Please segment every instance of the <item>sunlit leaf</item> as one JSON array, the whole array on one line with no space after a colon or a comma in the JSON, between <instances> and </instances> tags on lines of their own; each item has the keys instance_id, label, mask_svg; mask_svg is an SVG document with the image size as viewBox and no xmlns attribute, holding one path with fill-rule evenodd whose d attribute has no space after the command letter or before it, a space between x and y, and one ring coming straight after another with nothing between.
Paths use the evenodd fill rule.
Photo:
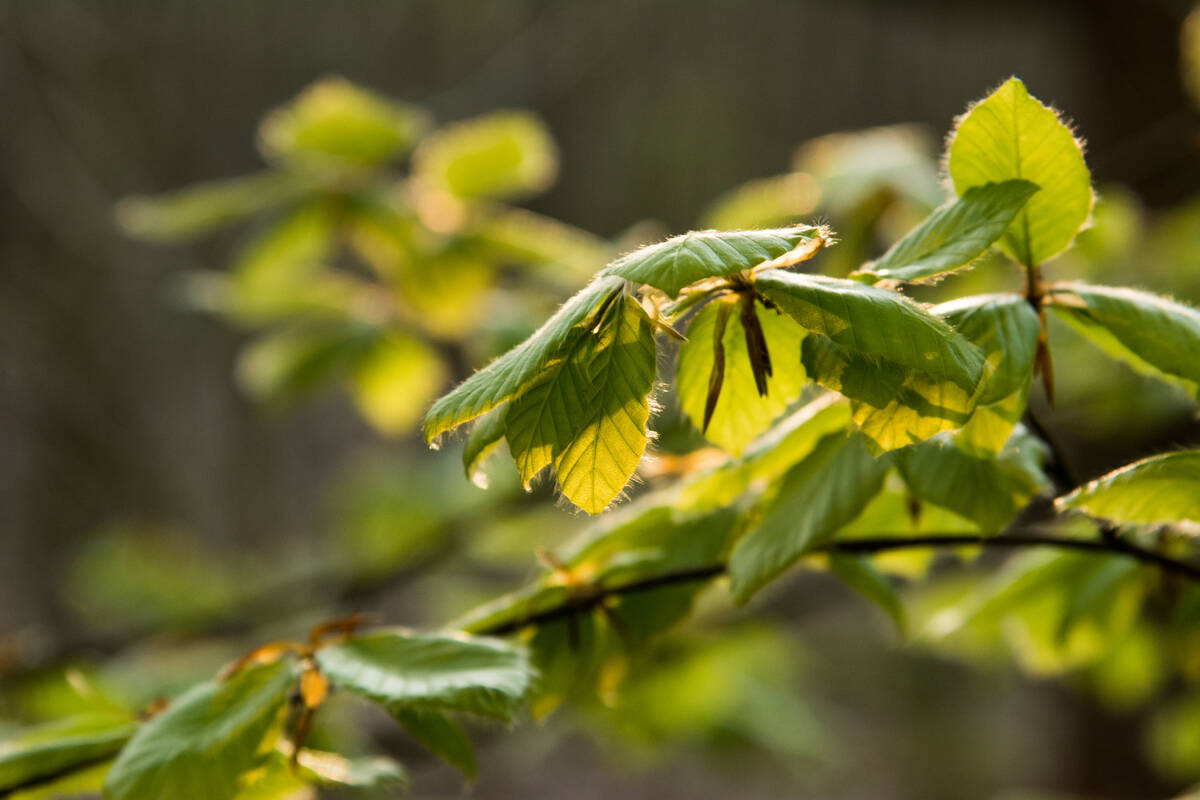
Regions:
<instances>
[{"instance_id":1,"label":"sunlit leaf","mask_svg":"<svg viewBox=\"0 0 1200 800\"><path fill-rule=\"evenodd\" d=\"M1001 236L1038 187L1029 181L1009 180L970 187L960 197L941 206L878 259L851 276L875 282L886 279L911 282L931 279L967 265L981 254Z\"/></svg>"},{"instance_id":2,"label":"sunlit leaf","mask_svg":"<svg viewBox=\"0 0 1200 800\"><path fill-rule=\"evenodd\" d=\"M1055 502L1059 507L1078 509L1091 515L1123 524L1166 524L1188 521L1200 523L1200 451L1191 450L1150 457L1133 463L1090 482Z\"/></svg>"},{"instance_id":3,"label":"sunlit leaf","mask_svg":"<svg viewBox=\"0 0 1200 800\"><path fill-rule=\"evenodd\" d=\"M675 298L683 288L701 279L731 275L771 261L795 250L806 258L816 251L824 241L824 231L811 226L802 225L790 228L728 232L710 231L693 231L629 253L608 267L604 274L619 276L655 287Z\"/></svg>"},{"instance_id":4,"label":"sunlit leaf","mask_svg":"<svg viewBox=\"0 0 1200 800\"><path fill-rule=\"evenodd\" d=\"M745 331L738 315L731 315L723 336L724 378L715 408L704 436L727 451L737 455L798 397L805 384L805 376L800 361L800 345L805 331L785 316L756 304L756 313L765 336L772 363L777 365L767 382L768 392L764 397L758 394L747 349ZM688 327L688 340L680 349L675 383L682 409L699 429L704 419L714 358L714 327L718 309L716 302L701 310Z\"/></svg>"},{"instance_id":5,"label":"sunlit leaf","mask_svg":"<svg viewBox=\"0 0 1200 800\"><path fill-rule=\"evenodd\" d=\"M265 738L279 719L297 675L295 663L287 659L245 669L226 682L212 681L200 684L172 702L167 709L142 726L121 753L105 780L105 797L109 800L142 800L149 797L169 797L175 800L204 800L235 796L241 776L260 763Z\"/></svg>"},{"instance_id":6,"label":"sunlit leaf","mask_svg":"<svg viewBox=\"0 0 1200 800\"><path fill-rule=\"evenodd\" d=\"M552 183L557 172L557 154L548 131L538 118L525 112L503 111L453 124L438 130L423 140L413 157L413 174L425 184L463 198L506 197L544 190Z\"/></svg>"},{"instance_id":7,"label":"sunlit leaf","mask_svg":"<svg viewBox=\"0 0 1200 800\"><path fill-rule=\"evenodd\" d=\"M343 79L334 77L324 79L308 87L290 104L270 112L262 121L259 132L260 147L267 158L305 165L325 167L374 167L392 160L407 151L429 125L426 113L412 106L395 102L358 87Z\"/></svg>"},{"instance_id":8,"label":"sunlit leaf","mask_svg":"<svg viewBox=\"0 0 1200 800\"><path fill-rule=\"evenodd\" d=\"M121 749L137 729L137 724L129 719L110 715L86 715L46 724L23 732L12 738L0 742L0 793L10 792L52 777L84 769L109 760Z\"/></svg>"},{"instance_id":9,"label":"sunlit leaf","mask_svg":"<svg viewBox=\"0 0 1200 800\"><path fill-rule=\"evenodd\" d=\"M620 288L620 279L608 277L596 280L568 301L526 341L501 356L433 404L426 416L424 430L427 441L431 441L441 434L486 412L520 392L536 379L550 360L556 357L572 329L590 321L593 326L597 320L591 319L592 313L602 301Z\"/></svg>"},{"instance_id":10,"label":"sunlit leaf","mask_svg":"<svg viewBox=\"0 0 1200 800\"><path fill-rule=\"evenodd\" d=\"M805 173L798 172L750 181L718 198L705 213L702 223L708 228L718 230L735 230L771 227L791 223L815 210L819 195L819 189L813 177Z\"/></svg>"},{"instance_id":11,"label":"sunlit leaf","mask_svg":"<svg viewBox=\"0 0 1200 800\"><path fill-rule=\"evenodd\" d=\"M1157 295L1132 289L1107 287L1075 282L1060 282L1048 286L1047 303L1060 317L1108 354L1123 361L1141 372L1182 382L1194 395L1200 385L1200 361L1195 356L1200 350L1200 312L1188 305Z\"/></svg>"},{"instance_id":12,"label":"sunlit leaf","mask_svg":"<svg viewBox=\"0 0 1200 800\"><path fill-rule=\"evenodd\" d=\"M806 552L827 541L862 511L868 500L880 491L887 468L886 463L872 457L858 436L832 434L823 440L811 454L791 468L783 477L777 495L764 510L761 521L735 545L729 565L733 593L737 602L744 603L759 589L782 572Z\"/></svg>"},{"instance_id":13,"label":"sunlit leaf","mask_svg":"<svg viewBox=\"0 0 1200 800\"><path fill-rule=\"evenodd\" d=\"M948 169L956 192L963 196L971 187L1015 179L1031 181L1041 188L1027 203L1002 238L1001 245L1016 261L1030 268L1043 263L1067 248L1090 215L1093 199L1089 175L1080 144L1055 112L1030 95L1021 81L1014 77L1005 82L993 94L971 107L958 122L948 148Z\"/></svg>"},{"instance_id":14,"label":"sunlit leaf","mask_svg":"<svg viewBox=\"0 0 1200 800\"><path fill-rule=\"evenodd\" d=\"M351 387L354 399L363 416L379 431L386 434L407 434L414 431L425 409L446 382L446 369L437 352L420 340L400 332L391 332L375 341L367 351L359 355L352 368Z\"/></svg>"},{"instance_id":15,"label":"sunlit leaf","mask_svg":"<svg viewBox=\"0 0 1200 800\"><path fill-rule=\"evenodd\" d=\"M508 405L502 404L477 419L466 439L463 451L463 466L468 479L485 489L487 482L481 466L505 438L505 417Z\"/></svg>"},{"instance_id":16,"label":"sunlit leaf","mask_svg":"<svg viewBox=\"0 0 1200 800\"><path fill-rule=\"evenodd\" d=\"M322 648L316 654L317 663L336 687L364 696L394 711L408 708L461 711L507 720L511 719L528 690L532 676L527 654L519 647L497 640L380 629Z\"/></svg>"},{"instance_id":17,"label":"sunlit leaf","mask_svg":"<svg viewBox=\"0 0 1200 800\"><path fill-rule=\"evenodd\" d=\"M268 402L279 403L290 402L333 377L342 375L379 341L380 331L372 326L331 322L326 324L288 327L265 334L244 349L237 364L238 381L250 393Z\"/></svg>"}]
</instances>

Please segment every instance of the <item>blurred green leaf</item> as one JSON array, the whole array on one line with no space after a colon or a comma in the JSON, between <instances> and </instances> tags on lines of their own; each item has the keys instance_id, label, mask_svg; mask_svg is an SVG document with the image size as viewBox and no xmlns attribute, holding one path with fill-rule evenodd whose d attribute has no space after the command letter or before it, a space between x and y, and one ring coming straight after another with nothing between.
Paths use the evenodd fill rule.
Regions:
<instances>
[{"instance_id":1,"label":"blurred green leaf","mask_svg":"<svg viewBox=\"0 0 1200 800\"><path fill-rule=\"evenodd\" d=\"M30 784L68 773L83 770L108 761L121 749L137 729L138 725L127 717L110 715L88 714L42 725L22 732L14 737L0 742L0 794L14 791Z\"/></svg>"},{"instance_id":2,"label":"blurred green leaf","mask_svg":"<svg viewBox=\"0 0 1200 800\"><path fill-rule=\"evenodd\" d=\"M1167 524L1188 521L1200 523L1200 451L1192 450L1153 456L1130 464L1088 483L1055 502L1061 508L1072 508L1121 524Z\"/></svg>"},{"instance_id":3,"label":"blurred green leaf","mask_svg":"<svg viewBox=\"0 0 1200 800\"><path fill-rule=\"evenodd\" d=\"M212 681L200 684L172 702L167 709L143 725L120 753L105 781L106 800L143 800L149 797L169 797L175 800L207 800L235 796L242 776L261 763L268 734L279 721L297 674L296 664L288 658L274 663L250 667L224 682Z\"/></svg>"},{"instance_id":4,"label":"blurred green leaf","mask_svg":"<svg viewBox=\"0 0 1200 800\"><path fill-rule=\"evenodd\" d=\"M425 112L412 106L395 102L358 87L339 77L324 78L307 88L290 104L272 111L263 119L259 131L259 144L267 159L308 167L361 168L375 167L393 160L408 151L428 127L429 119Z\"/></svg>"},{"instance_id":5,"label":"blurred green leaf","mask_svg":"<svg viewBox=\"0 0 1200 800\"><path fill-rule=\"evenodd\" d=\"M324 647L316 653L316 662L335 686L363 696L395 712L408 708L461 711L507 720L512 718L528 690L533 677L527 654L523 649L499 640L461 636L410 633L406 631L381 629L353 637L343 642Z\"/></svg>"},{"instance_id":6,"label":"blurred green leaf","mask_svg":"<svg viewBox=\"0 0 1200 800\"><path fill-rule=\"evenodd\" d=\"M913 200L927 207L937 206L945 196L937 178L937 168L929 146L930 137L914 126L897 125L823 136L806 143L797 151L794 167L799 171L811 174L819 183L821 195L820 206L836 216L845 216L881 191Z\"/></svg>"},{"instance_id":7,"label":"blurred green leaf","mask_svg":"<svg viewBox=\"0 0 1200 800\"><path fill-rule=\"evenodd\" d=\"M755 388L755 380L747 348L745 330L739 315L731 315L723 336L724 377L719 396L705 435L708 439L736 456L798 397L806 382L800 359L800 345L806 332L784 315L761 307L756 302L754 311L763 330L772 363L777 366L767 381L768 394L760 397ZM704 419L715 352L714 335L718 301L702 309L687 327L688 341L680 347L675 385L682 409L699 430Z\"/></svg>"},{"instance_id":8,"label":"blurred green leaf","mask_svg":"<svg viewBox=\"0 0 1200 800\"><path fill-rule=\"evenodd\" d=\"M1182 382L1194 396L1200 386L1200 361L1194 357L1200 350L1200 311L1164 297L1132 289L1107 287L1075 282L1057 282L1048 286L1047 304L1061 318L1105 352L1144 373Z\"/></svg>"},{"instance_id":9,"label":"blurred green leaf","mask_svg":"<svg viewBox=\"0 0 1200 800\"><path fill-rule=\"evenodd\" d=\"M907 628L906 612L894 585L889 577L878 569L868 557L830 553L830 568L843 582L883 610L895 625L901 636L905 635Z\"/></svg>"},{"instance_id":10,"label":"blurred green leaf","mask_svg":"<svg viewBox=\"0 0 1200 800\"><path fill-rule=\"evenodd\" d=\"M414 433L425 409L443 387L447 377L447 370L437 352L420 340L400 332L391 332L375 341L369 349L359 355L352 369L351 386L355 402L365 418L380 432L392 435Z\"/></svg>"},{"instance_id":11,"label":"blurred green leaf","mask_svg":"<svg viewBox=\"0 0 1200 800\"><path fill-rule=\"evenodd\" d=\"M795 223L800 217L814 212L819 196L819 187L809 174L797 172L748 182L721 196L708 208L703 217L703 226L716 230L738 230L773 227Z\"/></svg>"},{"instance_id":12,"label":"blurred green leaf","mask_svg":"<svg viewBox=\"0 0 1200 800\"><path fill-rule=\"evenodd\" d=\"M834 433L828 436L804 459L791 468L783 477L777 495L766 507L758 524L738 541L731 554L729 569L734 597L738 603L744 603L756 592L790 566L803 554L827 541L862 511L866 504L882 487L887 465L871 456L860 437Z\"/></svg>"},{"instance_id":13,"label":"blurred green leaf","mask_svg":"<svg viewBox=\"0 0 1200 800\"><path fill-rule=\"evenodd\" d=\"M729 276L771 261L795 250L807 252L808 248L818 248L824 241L824 231L813 226L802 225L783 229L722 232L718 231L693 231L629 253L607 267L604 275L615 275L660 289L675 298L687 286L705 278Z\"/></svg>"},{"instance_id":14,"label":"blurred green leaf","mask_svg":"<svg viewBox=\"0 0 1200 800\"><path fill-rule=\"evenodd\" d=\"M1030 95L1020 79L1010 78L988 97L974 105L958 122L948 147L948 168L956 192L963 196L970 188L994 182L1021 179L1034 182L1040 189L1026 204L1001 240L1001 246L1016 260L1027 267L1038 266L1068 247L1090 215L1093 199L1089 175L1080 144L1055 112Z\"/></svg>"},{"instance_id":15,"label":"blurred green leaf","mask_svg":"<svg viewBox=\"0 0 1200 800\"><path fill-rule=\"evenodd\" d=\"M549 133L537 117L526 112L503 111L453 124L438 130L423 140L413 157L413 173L424 185L445 191L462 198L500 198L539 192L549 187L557 174L557 153Z\"/></svg>"},{"instance_id":16,"label":"blurred green leaf","mask_svg":"<svg viewBox=\"0 0 1200 800\"><path fill-rule=\"evenodd\" d=\"M888 250L882 257L851 276L874 283L886 279L909 282L928 280L967 265L979 256L1001 236L1038 187L1029 181L1008 180L971 187L959 199L950 201L936 209L929 217Z\"/></svg>"},{"instance_id":17,"label":"blurred green leaf","mask_svg":"<svg viewBox=\"0 0 1200 800\"><path fill-rule=\"evenodd\" d=\"M461 728L444 714L415 708L398 708L393 711L393 715L403 726L409 734L421 744L459 770L469 779L475 779L477 769L474 753L469 740Z\"/></svg>"},{"instance_id":18,"label":"blurred green leaf","mask_svg":"<svg viewBox=\"0 0 1200 800\"><path fill-rule=\"evenodd\" d=\"M1188 15L1183 24L1181 32L1181 49L1183 78L1185 86L1189 91L1195 104L1200 107L1200 5L1196 5Z\"/></svg>"},{"instance_id":19,"label":"blurred green leaf","mask_svg":"<svg viewBox=\"0 0 1200 800\"><path fill-rule=\"evenodd\" d=\"M381 334L378 328L359 324L330 322L325 324L291 326L262 335L243 350L239 357L237 371L239 382L250 393L270 403L288 403L319 386L333 376L344 374L378 341Z\"/></svg>"}]
</instances>

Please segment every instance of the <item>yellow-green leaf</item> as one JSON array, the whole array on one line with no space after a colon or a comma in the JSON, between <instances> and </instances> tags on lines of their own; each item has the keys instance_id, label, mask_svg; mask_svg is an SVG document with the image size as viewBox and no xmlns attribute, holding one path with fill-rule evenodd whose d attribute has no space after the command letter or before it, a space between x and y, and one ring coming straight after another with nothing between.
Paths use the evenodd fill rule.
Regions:
<instances>
[{"instance_id":1,"label":"yellow-green leaf","mask_svg":"<svg viewBox=\"0 0 1200 800\"><path fill-rule=\"evenodd\" d=\"M544 190L552 183L557 172L557 154L549 133L538 118L526 112L503 111L447 126L436 131L423 141L413 156L413 174L425 185L465 198L506 197Z\"/></svg>"},{"instance_id":2,"label":"yellow-green leaf","mask_svg":"<svg viewBox=\"0 0 1200 800\"><path fill-rule=\"evenodd\" d=\"M1055 502L1059 507L1078 509L1090 515L1123 524L1167 524L1185 521L1200 523L1200 451L1191 450L1150 457L1133 463L1090 482Z\"/></svg>"}]
</instances>

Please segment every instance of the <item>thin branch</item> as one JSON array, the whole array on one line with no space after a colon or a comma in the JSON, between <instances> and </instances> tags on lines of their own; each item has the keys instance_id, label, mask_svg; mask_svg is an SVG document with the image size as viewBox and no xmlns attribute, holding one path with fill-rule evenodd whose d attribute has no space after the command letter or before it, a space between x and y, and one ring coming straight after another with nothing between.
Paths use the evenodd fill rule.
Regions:
<instances>
[{"instance_id":1,"label":"thin branch","mask_svg":"<svg viewBox=\"0 0 1200 800\"><path fill-rule=\"evenodd\" d=\"M1089 539L1017 533L997 536L987 536L976 534L941 534L934 533L907 537L880 536L836 541L809 551L804 556L833 552L851 555L868 555L907 549L977 546L1017 549L1045 547L1104 555L1123 556L1200 582L1200 566L1177 560L1117 538ZM504 635L514 633L528 627L566 618L601 606L611 598L635 594L665 587L707 581L725 574L728 568L725 561L661 574L617 586L597 589L568 598L560 605L527 616L519 620L506 622L472 631L484 635Z\"/></svg>"}]
</instances>

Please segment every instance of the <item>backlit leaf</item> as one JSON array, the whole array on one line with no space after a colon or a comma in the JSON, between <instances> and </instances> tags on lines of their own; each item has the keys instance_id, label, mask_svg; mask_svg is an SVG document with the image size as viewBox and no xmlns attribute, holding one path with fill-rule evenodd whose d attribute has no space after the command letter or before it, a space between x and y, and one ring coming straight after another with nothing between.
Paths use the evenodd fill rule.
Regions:
<instances>
[{"instance_id":1,"label":"backlit leaf","mask_svg":"<svg viewBox=\"0 0 1200 800\"><path fill-rule=\"evenodd\" d=\"M727 451L737 455L798 397L805 384L805 376L800 363L800 347L805 331L784 315L756 304L756 312L763 330L772 362L778 365L768 380L768 395L760 396L757 391L747 350L745 331L737 314L731 315L723 337L725 372L719 397L705 434L707 438ZM676 385L681 408L699 429L704 417L714 356L714 327L718 308L715 302L700 311L687 328L688 341L680 348Z\"/></svg>"},{"instance_id":2,"label":"backlit leaf","mask_svg":"<svg viewBox=\"0 0 1200 800\"><path fill-rule=\"evenodd\" d=\"M964 192L962 197L942 205L877 260L851 276L875 282L886 279L911 282L930 279L967 265L981 254L1001 236L1038 187L1029 181L1008 180L971 187Z\"/></svg>"},{"instance_id":3,"label":"backlit leaf","mask_svg":"<svg viewBox=\"0 0 1200 800\"><path fill-rule=\"evenodd\" d=\"M413 174L425 184L463 198L506 197L544 190L552 183L557 171L557 155L549 133L538 118L525 112L503 111L449 125L436 131L424 140L413 156Z\"/></svg>"},{"instance_id":4,"label":"backlit leaf","mask_svg":"<svg viewBox=\"0 0 1200 800\"><path fill-rule=\"evenodd\" d=\"M357 357L351 373L352 395L361 413L374 428L382 433L394 435L414 432L424 410L446 382L446 368L436 351L422 341L401 332L391 332L379 338L367 351Z\"/></svg>"},{"instance_id":5,"label":"backlit leaf","mask_svg":"<svg viewBox=\"0 0 1200 800\"><path fill-rule=\"evenodd\" d=\"M803 260L816 252L824 242L824 232L818 228L802 225L790 228L728 232L710 231L693 231L629 253L608 267L603 274L619 276L655 287L675 298L683 288L701 279L731 275L764 264L797 249L796 260Z\"/></svg>"},{"instance_id":6,"label":"backlit leaf","mask_svg":"<svg viewBox=\"0 0 1200 800\"><path fill-rule=\"evenodd\" d=\"M958 121L948 148L948 169L956 191L961 197L972 187L1016 179L1031 181L1041 189L1031 197L1002 238L1001 245L1016 261L1028 267L1038 266L1067 248L1089 217L1094 199L1081 146L1055 112L1030 95L1021 81L1014 77L1002 84L993 94L971 107Z\"/></svg>"},{"instance_id":7,"label":"backlit leaf","mask_svg":"<svg viewBox=\"0 0 1200 800\"><path fill-rule=\"evenodd\" d=\"M487 480L482 470L482 465L504 439L505 431L505 417L508 405L502 404L477 419L466 439L463 451L463 466L468 479L482 488L486 488Z\"/></svg>"},{"instance_id":8,"label":"backlit leaf","mask_svg":"<svg viewBox=\"0 0 1200 800\"><path fill-rule=\"evenodd\" d=\"M1092 481L1055 502L1059 507L1078 509L1091 515L1123 524L1167 524L1185 521L1200 522L1200 451L1191 450L1150 457L1133 463Z\"/></svg>"}]
</instances>

